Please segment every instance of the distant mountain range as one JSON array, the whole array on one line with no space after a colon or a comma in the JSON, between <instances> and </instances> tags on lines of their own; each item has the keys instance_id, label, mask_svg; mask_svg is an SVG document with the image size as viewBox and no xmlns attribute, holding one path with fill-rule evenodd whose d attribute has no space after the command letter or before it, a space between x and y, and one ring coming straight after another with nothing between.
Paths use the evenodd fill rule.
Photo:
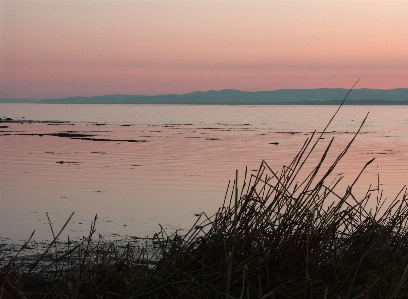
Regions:
<instances>
[{"instance_id":1,"label":"distant mountain range","mask_svg":"<svg viewBox=\"0 0 408 299\"><path fill-rule=\"evenodd\" d=\"M87 97L80 96L57 99L32 100L0 99L0 103L20 103L63 104L175 104L198 105L339 105L347 94L348 89L338 89L322 88L320 89L286 89L271 91L245 92L237 90L228 89L217 91L212 90L204 92L198 91L181 95L171 94L150 96L140 95L110 95ZM353 89L347 99L344 105L408 105L408 88L400 88L391 90L373 89Z\"/></svg>"}]
</instances>

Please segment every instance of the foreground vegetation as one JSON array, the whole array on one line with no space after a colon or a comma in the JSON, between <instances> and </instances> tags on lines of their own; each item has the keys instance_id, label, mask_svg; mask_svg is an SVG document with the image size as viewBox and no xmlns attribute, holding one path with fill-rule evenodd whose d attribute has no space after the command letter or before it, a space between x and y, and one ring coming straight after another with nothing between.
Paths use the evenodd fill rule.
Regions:
<instances>
[{"instance_id":1,"label":"foreground vegetation","mask_svg":"<svg viewBox=\"0 0 408 299\"><path fill-rule=\"evenodd\" d=\"M1 260L0 281L0 298L389 298L408 298L408 196L405 186L396 198L388 203L382 197L378 186L359 199L354 196L353 189L360 175L344 190L337 191L342 176L333 176L333 171L353 142L358 132L346 147L328 167L323 167L333 140L328 145L317 164L306 176L300 178L311 155L316 148L325 130L320 134L313 134L304 144L291 164L276 172L263 160L256 175L246 176L243 184L238 189L238 175L226 194L223 204L215 215L210 217L203 213L199 215L196 222L186 234L175 232L169 235L163 229L151 239L121 247L94 238L95 226L93 222L89 236L79 243L58 243L58 233L47 248L33 261L24 256L29 240L13 258ZM376 204L370 208L368 202Z\"/></svg>"}]
</instances>

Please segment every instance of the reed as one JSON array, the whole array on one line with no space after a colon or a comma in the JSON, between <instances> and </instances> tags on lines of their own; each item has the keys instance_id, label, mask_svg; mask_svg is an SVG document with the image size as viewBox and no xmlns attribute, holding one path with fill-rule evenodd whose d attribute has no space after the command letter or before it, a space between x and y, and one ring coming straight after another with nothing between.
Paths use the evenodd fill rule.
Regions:
<instances>
[{"instance_id":1,"label":"reed","mask_svg":"<svg viewBox=\"0 0 408 299\"><path fill-rule=\"evenodd\" d=\"M407 274L408 266L408 243L407 224L408 218L407 191L405 186L395 199L386 207L379 190L375 209L367 209L367 204L372 198L373 190L358 200L353 194L353 188L361 174L341 193L335 190L342 177L337 177L327 186L326 181L351 145L358 132L325 172L320 171L331 145L331 141L317 165L304 180L298 181L298 175L320 139L313 136L307 141L290 165L276 172L263 160L257 174L249 178L249 183L244 182L241 192L236 186L231 192L230 200L225 202L215 215L208 217L202 213L202 221L195 224L187 234L182 236L175 234L166 240L158 238L162 257L151 275L150 283L140 295L176 298L406 298L408 294ZM239 199L234 203L232 199L239 193ZM363 171L373 160L363 167Z\"/></svg>"},{"instance_id":2,"label":"reed","mask_svg":"<svg viewBox=\"0 0 408 299\"><path fill-rule=\"evenodd\" d=\"M237 174L231 190L227 190L223 204L215 214L211 216L201 213L191 228L184 235L177 232L168 234L163 228L150 239L144 239L137 243L130 243L122 247L94 237L96 217L91 226L89 236L78 243L68 242L62 244L58 242L59 232L34 262L27 262L22 254L29 240L11 260L1 260L0 281L0 298L363 298L408 298L408 194L405 186L390 203L382 198L379 187L370 190L360 199L352 191L362 172L374 160L368 161L350 185L343 190L337 190L343 176L334 176L333 172L358 135L364 120L358 131L336 158L325 167L333 140L328 145L312 170L303 175L313 152L320 146L319 142L325 130L308 138L292 162L278 171L273 170L266 161L262 162L256 175L248 175L246 171L240 188ZM375 202L375 207L369 208L368 202Z\"/></svg>"}]
</instances>

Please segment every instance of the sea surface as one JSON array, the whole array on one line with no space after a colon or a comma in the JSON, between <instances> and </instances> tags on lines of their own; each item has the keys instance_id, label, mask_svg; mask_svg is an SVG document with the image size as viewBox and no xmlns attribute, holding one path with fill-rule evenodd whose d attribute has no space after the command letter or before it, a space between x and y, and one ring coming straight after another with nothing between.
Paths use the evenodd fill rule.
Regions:
<instances>
[{"instance_id":1,"label":"sea surface","mask_svg":"<svg viewBox=\"0 0 408 299\"><path fill-rule=\"evenodd\" d=\"M214 214L223 202L229 181L233 181L238 169L238 184L242 185L246 168L248 176L255 173L263 159L278 174L284 165L289 165L307 138L311 137L314 131L321 132L337 110L338 106L205 106L183 105L74 105L52 104L0 104L0 178L0 239L4 242L23 243L35 229L34 240L52 240L52 233L47 217L48 213L54 233L58 232L71 214L75 213L67 227L61 235L61 239L80 239L88 234L92 220L97 215L96 231L107 240L122 240L153 235L161 226L170 232L178 229L181 233L193 225L198 213ZM334 173L345 175L338 192L344 194L345 188L353 182L368 161L375 157L374 162L368 166L353 190L357 197L363 197L368 189L375 189L380 185L383 197L392 200L408 182L408 106L343 106L323 135L305 167L306 172L313 169L331 140L335 138L323 167L327 169L352 139L368 112L368 117L356 139ZM372 200L373 208L379 194L375 193Z\"/></svg>"}]
</instances>

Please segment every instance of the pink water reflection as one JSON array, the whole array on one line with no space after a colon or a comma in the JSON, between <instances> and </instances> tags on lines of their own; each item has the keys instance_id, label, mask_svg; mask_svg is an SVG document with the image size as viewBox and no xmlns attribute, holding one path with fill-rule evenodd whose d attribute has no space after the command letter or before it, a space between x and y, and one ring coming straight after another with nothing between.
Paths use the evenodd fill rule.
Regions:
<instances>
[{"instance_id":1,"label":"pink water reflection","mask_svg":"<svg viewBox=\"0 0 408 299\"><path fill-rule=\"evenodd\" d=\"M257 125L247 125L245 121L240 124L139 124L124 126L115 124L99 125L84 123L53 125L45 123L7 123L8 128L1 128L0 164L1 174L1 236L17 241L27 238L34 228L38 239L50 239L51 233L44 213L48 211L56 229L60 228L72 211L76 213L65 235L78 238L86 235L94 215L98 213L97 231L108 238L150 235L159 228L158 223L170 229L187 228L195 221L194 214L204 211L210 214L214 213L222 203L228 182L238 168L241 184L246 165L250 174L257 170L261 161L265 160L278 172L283 165L288 165L312 130L301 126L296 132L288 130L283 126ZM377 173L380 173L380 181L387 197L392 198L407 181L408 167L407 139L403 137L407 123L402 124L399 131L385 126L387 119L375 118L363 130L333 175L343 173L347 176L339 186L342 190L354 180L366 162L375 157L376 161L367 169L355 189L356 194L364 195L370 184L377 184ZM331 139L335 137L333 148L323 169L328 167L351 139L359 124L355 122L344 130L326 134L305 169L310 171ZM98 141L50 135L64 133L93 135ZM395 120L395 115L389 115L390 119Z\"/></svg>"}]
</instances>

